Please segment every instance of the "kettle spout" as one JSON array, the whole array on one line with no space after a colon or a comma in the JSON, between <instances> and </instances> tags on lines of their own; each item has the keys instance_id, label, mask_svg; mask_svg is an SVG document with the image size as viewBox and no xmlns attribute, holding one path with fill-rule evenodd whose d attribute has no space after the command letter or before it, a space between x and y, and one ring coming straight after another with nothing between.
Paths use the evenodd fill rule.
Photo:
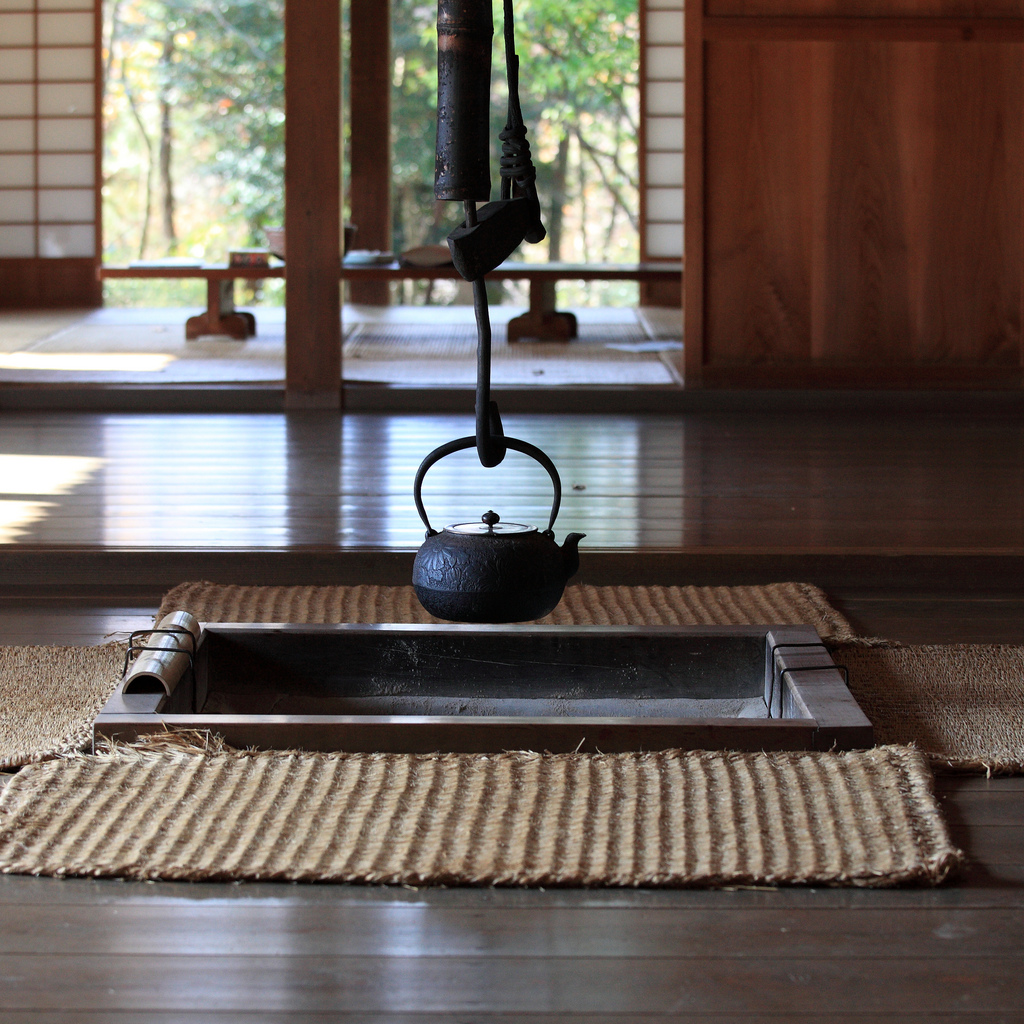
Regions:
<instances>
[{"instance_id":1,"label":"kettle spout","mask_svg":"<svg viewBox=\"0 0 1024 1024\"><path fill-rule=\"evenodd\" d=\"M569 533L566 537L560 550L562 554L564 577L567 582L579 569L579 555L578 548L579 542L587 535L580 533Z\"/></svg>"}]
</instances>

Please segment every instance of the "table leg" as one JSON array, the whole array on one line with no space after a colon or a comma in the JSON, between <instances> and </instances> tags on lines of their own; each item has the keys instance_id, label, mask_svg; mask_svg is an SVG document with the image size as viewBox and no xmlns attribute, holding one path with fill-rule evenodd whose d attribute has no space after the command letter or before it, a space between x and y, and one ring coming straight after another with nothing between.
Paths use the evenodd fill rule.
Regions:
<instances>
[{"instance_id":1,"label":"table leg","mask_svg":"<svg viewBox=\"0 0 1024 1024\"><path fill-rule=\"evenodd\" d=\"M555 310L555 281L534 279L530 283L530 308L528 312L510 320L508 324L508 341L512 342L527 338L541 340L568 341L577 336L577 320L574 314Z\"/></svg>"},{"instance_id":2,"label":"table leg","mask_svg":"<svg viewBox=\"0 0 1024 1024\"><path fill-rule=\"evenodd\" d=\"M207 278L207 309L205 313L189 318L186 323L186 339L192 340L205 335L225 335L240 340L245 340L256 333L255 319L252 314L236 311L234 305L234 280L230 278L212 278Z\"/></svg>"}]
</instances>

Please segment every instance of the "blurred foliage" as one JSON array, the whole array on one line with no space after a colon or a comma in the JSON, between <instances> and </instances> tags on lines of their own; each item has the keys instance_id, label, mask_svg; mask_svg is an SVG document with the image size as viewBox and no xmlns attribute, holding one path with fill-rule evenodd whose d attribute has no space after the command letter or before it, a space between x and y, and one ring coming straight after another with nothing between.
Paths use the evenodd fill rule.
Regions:
<instances>
[{"instance_id":1,"label":"blurred foliage","mask_svg":"<svg viewBox=\"0 0 1024 1024\"><path fill-rule=\"evenodd\" d=\"M111 262L179 255L221 261L232 248L266 244L262 228L283 223L284 103L283 0L108 0L104 9L104 259Z\"/></svg>"},{"instance_id":2,"label":"blurred foliage","mask_svg":"<svg viewBox=\"0 0 1024 1024\"><path fill-rule=\"evenodd\" d=\"M638 209L639 67L638 0L517 0L515 7L516 48L520 58L520 97L535 164L549 239L538 245L524 245L514 257L530 261L629 262L639 259ZM418 0L392 0L393 69L392 118L394 251L441 241L463 216L459 204L437 203L433 197L434 150L433 123L436 107L436 5ZM495 32L492 62L492 196L498 196L499 134L504 125L507 100L502 30L503 4L493 0ZM559 301L573 304L636 304L638 288L630 284L594 282L583 287L566 283L559 287ZM512 283L506 286L506 299L524 301Z\"/></svg>"},{"instance_id":3,"label":"blurred foliage","mask_svg":"<svg viewBox=\"0 0 1024 1024\"><path fill-rule=\"evenodd\" d=\"M104 304L111 307L130 308L193 307L199 310L206 309L206 284L202 279L142 278L110 278L103 282ZM284 281L279 279L258 279L252 281L238 280L235 284L235 301L240 306L284 306Z\"/></svg>"},{"instance_id":4,"label":"blurred foliage","mask_svg":"<svg viewBox=\"0 0 1024 1024\"><path fill-rule=\"evenodd\" d=\"M283 0L106 0L104 7L104 259L111 263L176 256L219 261L233 248L266 245L264 228L283 223L284 103ZM550 238L543 244L524 247L519 259L618 262L637 260L638 19L637 0L516 0L516 39L521 62L520 92ZM461 218L460 208L433 200L434 114L436 107L436 2L391 0L393 49L392 119L394 251L441 240ZM498 187L498 133L504 125L506 104L501 1L495 0L492 118L494 195ZM574 304L635 302L635 286L595 283L583 289L567 284L560 287L560 301ZM125 281L111 288L111 301L144 302L145 282L134 289ZM459 291L436 289L431 301L457 301ZM280 301L280 289L267 289L265 301ZM402 291L407 300L424 297L415 287ZM523 300L510 283L506 297Z\"/></svg>"}]
</instances>

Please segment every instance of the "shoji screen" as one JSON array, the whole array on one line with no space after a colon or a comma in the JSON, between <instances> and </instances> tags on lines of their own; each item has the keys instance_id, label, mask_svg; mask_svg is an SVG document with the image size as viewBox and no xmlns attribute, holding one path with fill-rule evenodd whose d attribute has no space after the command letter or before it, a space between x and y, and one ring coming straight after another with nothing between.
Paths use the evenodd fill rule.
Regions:
<instances>
[{"instance_id":1,"label":"shoji screen","mask_svg":"<svg viewBox=\"0 0 1024 1024\"><path fill-rule=\"evenodd\" d=\"M0 0L0 287L0 306L90 304L99 297L93 265L98 251L97 18L94 0Z\"/></svg>"},{"instance_id":2,"label":"shoji screen","mask_svg":"<svg viewBox=\"0 0 1024 1024\"><path fill-rule=\"evenodd\" d=\"M683 0L643 0L643 86L644 176L642 258L646 260L681 259L683 251L682 227L683 223Z\"/></svg>"}]
</instances>

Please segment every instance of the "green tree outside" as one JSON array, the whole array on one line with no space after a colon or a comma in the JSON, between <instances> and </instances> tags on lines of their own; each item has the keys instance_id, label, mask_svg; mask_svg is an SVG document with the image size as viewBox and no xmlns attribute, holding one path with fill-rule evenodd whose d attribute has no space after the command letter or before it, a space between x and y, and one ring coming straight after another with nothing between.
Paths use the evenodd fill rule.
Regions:
<instances>
[{"instance_id":1,"label":"green tree outside","mask_svg":"<svg viewBox=\"0 0 1024 1024\"><path fill-rule=\"evenodd\" d=\"M283 0L107 0L104 9L104 260L110 263L175 256L218 261L235 248L266 245L265 228L283 224L284 102ZM516 9L517 48L521 59L521 96L550 237L539 246L524 246L521 259L628 262L637 259L638 16L635 0L517 0ZM433 199L433 131L425 131L436 107L436 4L421 0L392 0L393 54L392 118L394 251L443 240L461 213ZM202 301L199 282L108 281L111 304L196 304ZM506 99L501 44L501 4L496 0L493 93L494 182L497 189L498 133L503 125ZM571 304L636 302L636 286L611 283L560 299ZM282 284L266 282L263 300L281 302ZM509 285L509 299L526 301Z\"/></svg>"},{"instance_id":2,"label":"green tree outside","mask_svg":"<svg viewBox=\"0 0 1024 1024\"><path fill-rule=\"evenodd\" d=\"M264 228L283 222L284 97L283 0L108 0L104 9L104 172L103 176L104 260L113 263L174 256L224 261L231 249L265 244ZM111 304L202 303L202 282L108 281ZM267 299L281 301L281 282L266 282Z\"/></svg>"},{"instance_id":3,"label":"green tree outside","mask_svg":"<svg viewBox=\"0 0 1024 1024\"><path fill-rule=\"evenodd\" d=\"M529 261L632 262L638 259L639 18L637 0L519 0L515 5L517 51L520 57L520 97L535 163L548 237L541 245L524 245L515 257ZM392 120L394 246L396 251L442 240L462 216L456 205L433 200L434 139L423 140L424 110L436 111L436 5L418 0L392 0L393 65ZM497 190L498 134L504 124L507 95L502 34L502 3L494 0L495 32L492 81L492 187ZM560 287L560 302L569 305L635 305L638 291L636 284L608 282L575 287L567 283ZM507 297L523 305L527 301L521 285L503 284ZM423 286L409 285L406 293L422 292Z\"/></svg>"}]
</instances>

